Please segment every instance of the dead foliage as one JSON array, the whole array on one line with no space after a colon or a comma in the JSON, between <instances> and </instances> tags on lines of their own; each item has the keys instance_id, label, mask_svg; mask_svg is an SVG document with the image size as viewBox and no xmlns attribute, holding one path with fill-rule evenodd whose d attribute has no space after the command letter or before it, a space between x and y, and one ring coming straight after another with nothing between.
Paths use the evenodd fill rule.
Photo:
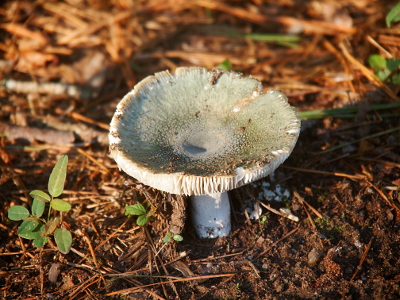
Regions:
<instances>
[{"instance_id":1,"label":"dead foliage","mask_svg":"<svg viewBox=\"0 0 400 300\"><path fill-rule=\"evenodd\" d=\"M0 175L0 297L7 299L110 299L123 297L129 299L400 299L400 192L400 160L399 109L375 110L370 106L398 102L399 87L381 82L367 65L368 56L376 52L386 58L400 57L400 25L387 28L383 19L396 1L351 0L347 1L242 0L176 0L5 1L0 8ZM122 173L108 156L107 129L118 102L140 79L159 71L189 64L213 68L227 59L238 70L261 81L265 90L273 88L282 90L300 111L357 106L356 113L349 117L328 117L318 120L304 120L302 133L293 154L272 180L266 179L233 192L234 230L228 237L211 240L198 240L186 219L186 198L160 192L147 187ZM16 234L18 223L7 220L7 209L14 205L31 205L29 190L46 188L47 178L58 157L68 153L69 160L66 189L62 197L74 207L62 220L73 234L74 242L70 253L62 256L51 243L39 250ZM249 197L264 202L271 196L264 189L267 184L271 190L291 189L291 196L285 203L272 201L266 206L277 211L286 206L300 219L298 223L265 210L262 221L246 220L242 204ZM125 204L150 202L150 222L144 227L136 226L135 219L124 216ZM162 241L168 233L181 234L185 239L179 243Z\"/></svg>"}]
</instances>

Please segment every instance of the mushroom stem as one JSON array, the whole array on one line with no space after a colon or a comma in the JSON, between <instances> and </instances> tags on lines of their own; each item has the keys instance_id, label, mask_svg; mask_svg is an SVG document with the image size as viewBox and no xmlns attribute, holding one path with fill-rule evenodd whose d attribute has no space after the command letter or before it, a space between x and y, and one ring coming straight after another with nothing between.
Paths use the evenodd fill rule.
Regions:
<instances>
[{"instance_id":1,"label":"mushroom stem","mask_svg":"<svg viewBox=\"0 0 400 300\"><path fill-rule=\"evenodd\" d=\"M211 238L222 237L228 235L231 229L230 210L230 203L227 191L222 193L218 193L207 195L193 195L190 197L191 201L191 207L193 224L197 233L200 238Z\"/></svg>"}]
</instances>

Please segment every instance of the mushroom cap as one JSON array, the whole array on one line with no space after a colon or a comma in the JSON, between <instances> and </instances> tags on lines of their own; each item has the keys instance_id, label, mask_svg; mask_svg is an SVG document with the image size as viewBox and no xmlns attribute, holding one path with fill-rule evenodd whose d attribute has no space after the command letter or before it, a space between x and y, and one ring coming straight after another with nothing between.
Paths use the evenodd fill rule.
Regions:
<instances>
[{"instance_id":1,"label":"mushroom cap","mask_svg":"<svg viewBox=\"0 0 400 300\"><path fill-rule=\"evenodd\" d=\"M281 91L273 90L263 93L261 83L255 79L244 77L239 73L217 69L209 70L199 67L179 67L172 76L167 70L141 80L119 103L110 125L109 139L111 155L123 171L145 184L163 191L175 194L198 195L221 193L242 186L272 173L290 154L296 143L300 129L300 120L295 109L288 104L287 98Z\"/></svg>"}]
</instances>

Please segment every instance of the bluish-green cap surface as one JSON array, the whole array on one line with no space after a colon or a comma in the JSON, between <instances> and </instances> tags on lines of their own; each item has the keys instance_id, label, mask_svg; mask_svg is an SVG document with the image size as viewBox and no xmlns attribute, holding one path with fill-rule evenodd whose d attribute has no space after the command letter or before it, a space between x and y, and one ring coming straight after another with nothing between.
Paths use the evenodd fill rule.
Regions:
<instances>
[{"instance_id":1,"label":"bluish-green cap surface","mask_svg":"<svg viewBox=\"0 0 400 300\"><path fill-rule=\"evenodd\" d=\"M179 67L172 76L167 70L148 77L137 84L133 90L124 97L118 105L112 121L109 135L111 155L122 170L143 183L158 189L176 194L198 195L225 192L271 174L289 155L296 144L300 129L300 120L295 109L288 104L287 98L281 91L273 90L263 93L261 83L256 79L244 77L239 73L217 69L209 70L199 67Z\"/></svg>"}]
</instances>

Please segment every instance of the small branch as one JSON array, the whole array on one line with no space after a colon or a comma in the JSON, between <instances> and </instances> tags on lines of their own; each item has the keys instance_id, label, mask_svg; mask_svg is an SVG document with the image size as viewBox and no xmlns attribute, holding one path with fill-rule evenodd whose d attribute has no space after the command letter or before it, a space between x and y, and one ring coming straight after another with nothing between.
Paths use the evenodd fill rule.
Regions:
<instances>
[{"instance_id":1,"label":"small branch","mask_svg":"<svg viewBox=\"0 0 400 300\"><path fill-rule=\"evenodd\" d=\"M362 265L366 258L368 252L369 252L372 242L372 238L371 240L367 245L365 249L358 265L355 272L351 278L350 281L353 281L356 276L361 268Z\"/></svg>"},{"instance_id":2,"label":"small branch","mask_svg":"<svg viewBox=\"0 0 400 300\"><path fill-rule=\"evenodd\" d=\"M294 221L297 222L299 221L299 218L291 213L290 211L281 208L279 211L262 202L257 200L257 202L265 208L276 214Z\"/></svg>"},{"instance_id":3,"label":"small branch","mask_svg":"<svg viewBox=\"0 0 400 300\"><path fill-rule=\"evenodd\" d=\"M6 80L2 80L0 86L0 90L3 89L17 93L28 94L36 93L39 94L45 94L57 96L60 95L69 97L77 99L88 99L92 97L92 93L88 90L78 86L64 83L40 83L32 81L19 81L11 79Z\"/></svg>"},{"instance_id":4,"label":"small branch","mask_svg":"<svg viewBox=\"0 0 400 300\"><path fill-rule=\"evenodd\" d=\"M311 209L316 216L321 219L324 217L312 206L306 201L305 201L303 197L301 197L299 193L296 191L293 192L293 193L296 198L304 205L305 205L310 209Z\"/></svg>"},{"instance_id":5,"label":"small branch","mask_svg":"<svg viewBox=\"0 0 400 300\"><path fill-rule=\"evenodd\" d=\"M255 260L264 255L269 251L276 245L280 242L296 232L299 228L300 227L297 227L291 231L275 242L270 246L262 252L257 256L256 255Z\"/></svg>"},{"instance_id":6,"label":"small branch","mask_svg":"<svg viewBox=\"0 0 400 300\"><path fill-rule=\"evenodd\" d=\"M132 293L132 292L136 291L145 287L154 286L164 284L182 282L186 282L199 280L203 280L215 278L230 277L232 277L236 275L235 273L229 273L227 274L208 275L202 276L198 276L187 278L183 278L174 280L164 281L166 282L153 283L136 287L133 287L113 292L111 292L105 295L106 296L112 296L116 295ZM150 278L153 276L147 276Z\"/></svg>"},{"instance_id":7,"label":"small branch","mask_svg":"<svg viewBox=\"0 0 400 300\"><path fill-rule=\"evenodd\" d=\"M330 176L334 176L343 177L356 180L359 179L359 180L364 179L367 177L364 175L359 174L357 175L353 175L342 173L335 172L331 172L316 170L299 168L295 167L291 167L283 165L280 167L290 169L302 172L314 173L324 175Z\"/></svg>"},{"instance_id":8,"label":"small branch","mask_svg":"<svg viewBox=\"0 0 400 300\"><path fill-rule=\"evenodd\" d=\"M45 129L30 127L11 125L1 122L0 125L0 132L5 135L11 140L15 140L22 139L27 141L32 142L36 140L50 144L59 145L71 144L75 141L75 137L73 131L63 131L51 129Z\"/></svg>"},{"instance_id":9,"label":"small branch","mask_svg":"<svg viewBox=\"0 0 400 300\"><path fill-rule=\"evenodd\" d=\"M383 89L387 95L391 98L396 101L400 101L399 97L383 82L373 74L373 72L366 67L349 53L349 52L343 43L341 42L339 45L339 47L342 52L342 53L347 60L357 68L361 71L361 73L377 87Z\"/></svg>"}]
</instances>

